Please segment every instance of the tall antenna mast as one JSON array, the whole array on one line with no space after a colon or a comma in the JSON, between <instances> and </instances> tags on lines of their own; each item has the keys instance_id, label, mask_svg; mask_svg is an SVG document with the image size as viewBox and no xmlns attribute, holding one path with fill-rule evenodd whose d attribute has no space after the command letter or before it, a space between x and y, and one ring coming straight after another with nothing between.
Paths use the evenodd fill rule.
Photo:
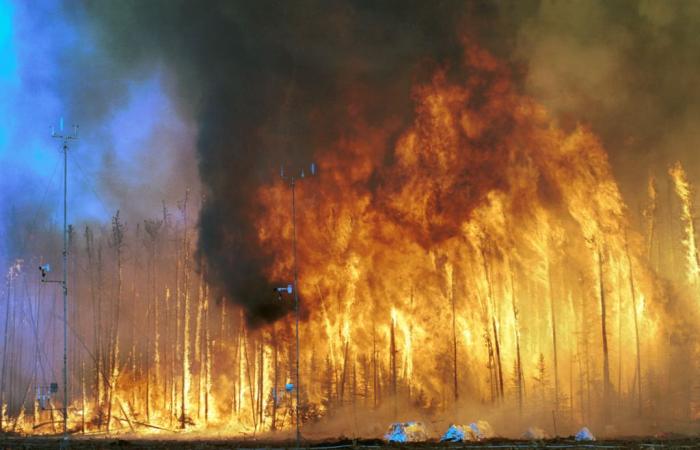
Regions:
<instances>
[{"instance_id":1,"label":"tall antenna mast","mask_svg":"<svg viewBox=\"0 0 700 450\"><path fill-rule=\"evenodd\" d=\"M67 376L67 326L68 322L67 305L68 286L67 283L67 264L68 242L67 217L67 165L68 145L69 141L78 139L78 126L74 125L72 134L64 134L63 119L61 117L59 133L52 128L51 137L62 140L62 147L64 167L63 192L63 251L62 255L63 267L62 289L63 291L63 331L64 338L63 361L63 391L64 395L63 404L63 439L61 447L67 447L68 437L68 429L67 425L68 419L67 411L68 401Z\"/></svg>"},{"instance_id":2,"label":"tall antenna mast","mask_svg":"<svg viewBox=\"0 0 700 450\"><path fill-rule=\"evenodd\" d=\"M296 209L295 186L298 181L305 178L305 173L303 167L299 172L291 171L291 175L285 177L284 166L280 167L280 175L282 179L290 183L292 198L292 232L293 244L293 284L292 288L294 297L295 323L296 353L295 376L296 406L295 410L296 434L296 446L299 450L301 441L300 424L300 373L299 369L300 361L299 319L298 277L297 260L296 229ZM317 171L316 163L311 163L309 167L309 176L315 176Z\"/></svg>"}]
</instances>

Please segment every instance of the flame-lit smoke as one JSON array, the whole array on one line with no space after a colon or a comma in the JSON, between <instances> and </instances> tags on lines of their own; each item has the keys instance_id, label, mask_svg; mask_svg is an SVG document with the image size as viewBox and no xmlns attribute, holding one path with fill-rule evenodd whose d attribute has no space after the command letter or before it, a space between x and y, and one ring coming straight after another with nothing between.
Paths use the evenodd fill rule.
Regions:
<instances>
[{"instance_id":1,"label":"flame-lit smoke","mask_svg":"<svg viewBox=\"0 0 700 450\"><path fill-rule=\"evenodd\" d=\"M451 56L448 50L417 32L398 51L393 42L372 55L397 58L390 63L364 55L379 39L354 47L340 58L307 60L298 47L329 55L317 37L343 25L348 12L311 8L314 18L222 3L220 9L150 7L121 13L161 40L156 46L188 76L203 93L198 145L205 198L199 226L200 273L196 274L190 220L164 210L162 219L131 227L124 248L107 231L70 254L73 273L86 277L75 283L71 306L70 429L101 432L213 432L234 435L279 431L278 437L292 436L296 408L300 409L304 437L380 436L389 422L422 417L444 432L448 424L489 418L498 434L517 437L527 425L543 426L551 434L568 434L585 423L609 435L689 428L700 410L693 378L697 374L696 295L687 285L691 280L664 279L654 248L675 257L673 246L683 238L683 260L697 276L691 188L679 165L670 171L681 203L684 234L679 240L672 230L678 217L659 218L657 205L670 209L650 178L644 231L635 228L601 142L587 125L566 126L535 99L523 94L520 77L509 73L512 66L466 40L461 59L415 82L412 98L379 95L381 90L408 84L420 45L435 44L425 53ZM57 363L55 318L40 308L50 289L25 283L26 303L18 280L8 281L7 302L17 323L10 336L13 358ZM317 161L319 176L298 180L296 217L301 301L301 386L295 386L295 345L291 298L273 296L270 287L293 279L291 195L287 182L270 182L283 155ZM13 366L1 417L12 429L31 433L56 432L58 397L50 397L47 409L26 395L25 385L39 387L56 376L35 366L30 382L17 375L19 364ZM419 30L447 29L448 7ZM29 317L33 337L21 338L22 317ZM353 43L365 26L340 34ZM329 91L317 105L302 96ZM391 14L372 16L382 30ZM282 28L293 40L261 30ZM279 128L291 129L293 136L280 136ZM195 23L194 30L172 24ZM39 343L54 350L49 357Z\"/></svg>"},{"instance_id":2,"label":"flame-lit smoke","mask_svg":"<svg viewBox=\"0 0 700 450\"><path fill-rule=\"evenodd\" d=\"M668 171L673 183L674 189L680 201L681 207L681 215L684 225L685 235L683 239L683 243L685 247L685 256L687 268L687 279L690 284L696 284L700 275L700 265L698 261L698 250L696 241L696 237L693 208L692 191L685 172L680 163L676 162Z\"/></svg>"},{"instance_id":3,"label":"flame-lit smoke","mask_svg":"<svg viewBox=\"0 0 700 450\"><path fill-rule=\"evenodd\" d=\"M625 206L600 141L582 125L567 133L557 127L542 106L515 91L507 67L477 46L467 44L462 75L454 78L439 70L429 83L417 86L414 92L416 119L391 148L384 132L358 119L356 138L339 141L335 147L316 152L320 175L297 184L297 231L301 294L306 321L301 332L306 365L311 357L327 359L328 371L341 374L362 364L376 364L364 372L378 371L391 390L382 393L446 408L462 399L498 403L511 401L513 391L525 390L529 403L535 401L582 421L600 416L619 399L640 397L638 364L657 350L658 290L649 271L641 237L629 227ZM259 190L259 200L267 208L257 219L260 246L275 248L276 261L267 268L270 279L288 279L292 271L290 213L283 207L291 201L288 186L280 183ZM386 387L375 379L361 379L373 394ZM638 363L616 361L629 348ZM334 391L337 400L346 396L342 382ZM532 382L539 370L548 378Z\"/></svg>"}]
</instances>

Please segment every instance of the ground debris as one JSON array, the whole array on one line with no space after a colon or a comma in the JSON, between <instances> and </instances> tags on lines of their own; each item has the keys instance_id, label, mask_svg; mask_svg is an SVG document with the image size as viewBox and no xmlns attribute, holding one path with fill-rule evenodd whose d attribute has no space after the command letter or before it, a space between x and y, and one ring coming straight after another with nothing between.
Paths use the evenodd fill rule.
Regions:
<instances>
[{"instance_id":1,"label":"ground debris","mask_svg":"<svg viewBox=\"0 0 700 450\"><path fill-rule=\"evenodd\" d=\"M589 442L576 442L573 436L567 438L547 439L536 442L522 439L511 439L495 438L465 443L441 443L434 441L403 443L388 443L375 439L350 439L346 438L333 440L303 441L301 449L330 450L340 449L373 450L382 448L391 449L413 448L417 450L438 449L442 450L455 449L489 448L508 449L592 449L631 449L635 450L678 449L700 448L700 438L685 437L676 439L662 440L650 437L640 437ZM245 449L290 450L296 448L295 440L246 440L203 438L177 439L176 437L166 438L89 437L74 436L70 438L69 448L79 450L112 450L116 448L127 448L131 450L202 450ZM62 438L57 436L47 437L22 437L6 435L0 438L0 449L46 450L59 448Z\"/></svg>"}]
</instances>

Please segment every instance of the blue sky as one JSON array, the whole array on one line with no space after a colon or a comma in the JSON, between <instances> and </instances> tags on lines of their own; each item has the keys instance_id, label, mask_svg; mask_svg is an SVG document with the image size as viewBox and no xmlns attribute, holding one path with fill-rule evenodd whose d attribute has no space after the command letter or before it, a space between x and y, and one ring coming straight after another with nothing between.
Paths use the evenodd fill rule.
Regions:
<instances>
[{"instance_id":1,"label":"blue sky","mask_svg":"<svg viewBox=\"0 0 700 450\"><path fill-rule=\"evenodd\" d=\"M8 241L10 223L23 223L29 220L50 220L59 224L62 181L60 142L50 137L52 126L58 127L62 116L68 132L72 124L80 124L80 138L71 148L69 154L69 222L76 224L87 221L106 222L118 208L127 219L136 222L155 214L161 209L161 199L171 203L181 197L186 187L197 188L194 148L195 131L189 118L177 106L168 86L169 70L157 61L137 71L123 70L100 48L82 11L67 11L61 2L42 0L0 0L0 231L4 237L0 249L0 260L6 260L14 244Z\"/></svg>"}]
</instances>

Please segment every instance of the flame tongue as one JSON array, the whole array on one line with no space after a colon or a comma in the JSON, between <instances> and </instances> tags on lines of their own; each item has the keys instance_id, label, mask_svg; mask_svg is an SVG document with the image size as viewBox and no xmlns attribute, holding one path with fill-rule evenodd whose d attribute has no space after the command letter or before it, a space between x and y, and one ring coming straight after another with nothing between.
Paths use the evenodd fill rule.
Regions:
<instances>
[{"instance_id":1,"label":"flame tongue","mask_svg":"<svg viewBox=\"0 0 700 450\"><path fill-rule=\"evenodd\" d=\"M366 133L357 139L340 141L336 148L316 152L322 172L313 185L298 185L298 238L300 265L300 291L309 320L302 330L304 342L327 342L328 363L341 369L348 359L376 360L376 347L390 351L383 364L392 385L408 396L418 388L431 399L444 399L445 372L454 378L454 397L461 389L473 397L502 398L505 381L523 346L520 383L527 383L521 373L535 373L545 363L558 392L573 389L557 368L573 364L585 345L606 340L605 334L591 335L585 344L574 337L581 317L596 313L589 301L631 275L627 257L638 266L639 250L627 247L625 207L604 151L597 138L581 125L568 134L557 127L540 104L515 92L505 66L487 53L473 46L465 51L465 79L455 82L440 70L430 82L415 89L415 120L384 156L384 131L357 124ZM291 231L280 205L288 197L282 184L260 188L259 197L266 210L258 219L260 245L275 248L278 255L286 254ZM267 269L271 280L291 274L291 259L283 256ZM645 270L639 270L637 284L646 290L653 284ZM458 367L488 367L488 378ZM633 343L632 329L623 328L620 343ZM631 367L622 377L628 384L612 388L626 391L634 371ZM376 379L367 381L370 390L381 390ZM615 314L631 318L631 307ZM526 323L531 331L520 333L518 324ZM448 362L435 367L436 354ZM628 303L629 291L619 295Z\"/></svg>"},{"instance_id":2,"label":"flame tongue","mask_svg":"<svg viewBox=\"0 0 700 450\"><path fill-rule=\"evenodd\" d=\"M692 199L692 191L685 172L680 163L677 162L669 168L669 174L673 182L674 188L681 204L681 217L684 224L685 235L683 239L687 269L686 274L688 282L693 286L699 281L700 273L700 264L698 260L698 250L696 241Z\"/></svg>"},{"instance_id":3,"label":"flame tongue","mask_svg":"<svg viewBox=\"0 0 700 450\"><path fill-rule=\"evenodd\" d=\"M306 421L364 407L372 425L360 432L376 434L376 421L411 427L410 407L453 423L472 423L470 403L503 408L510 422L515 406L523 414L569 421L567 428L596 419L607 423L616 400L641 412L655 391L645 383L666 369L658 356L668 343L658 325L668 318L659 299L664 293L642 257L651 254L655 225L656 185L650 181L646 243L628 227L626 209L600 141L583 126L564 132L534 100L516 93L504 64L471 45L465 52L464 78L458 81L439 70L429 82L415 88L415 119L388 147L395 130L369 126L359 118L348 126L359 132L315 153L323 171L296 184L299 289L302 316L298 383L294 319L251 328L241 307L230 312L227 302L215 303L202 277L198 292L178 277L189 267L179 262L189 254L178 245L175 284L156 295L146 317L153 327L144 366L137 370L138 348L115 329L98 341L96 402L71 405L71 427L126 430L138 425L152 431L217 429L236 434L294 428L295 408ZM269 281L293 279L288 184L260 186L256 193L261 207L254 212L258 246L275 257L265 269ZM680 164L669 171L681 204L688 283L693 286L700 274L693 220L692 190ZM490 424L477 420L473 437L490 435ZM19 273L19 262L8 272L8 287ZM358 425L342 423L339 435ZM690 403L695 415L700 402Z\"/></svg>"}]
</instances>

